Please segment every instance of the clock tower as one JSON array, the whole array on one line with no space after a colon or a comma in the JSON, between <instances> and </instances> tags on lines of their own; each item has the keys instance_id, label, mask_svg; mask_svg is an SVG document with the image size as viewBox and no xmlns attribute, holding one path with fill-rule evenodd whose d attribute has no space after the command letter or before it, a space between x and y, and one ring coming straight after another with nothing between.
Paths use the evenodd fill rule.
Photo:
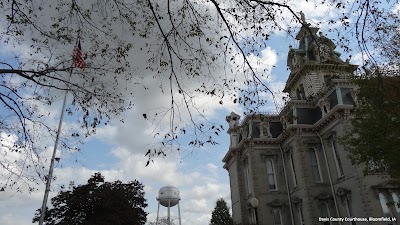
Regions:
<instances>
[{"instance_id":1,"label":"clock tower","mask_svg":"<svg viewBox=\"0 0 400 225\"><path fill-rule=\"evenodd\" d=\"M348 61L343 61L340 57L340 53L335 51L336 46L331 39L327 38L320 31L317 35L319 28L311 26L305 19L304 14L301 13L302 17L302 26L296 37L299 42L298 48L288 47L290 48L287 60L287 66L290 68L291 72L285 86L284 92L288 92L291 99L296 100L304 100L311 99L317 95L323 88L328 85L330 79L337 79L344 78L351 75L357 66L353 65L350 65Z\"/></svg>"}]
</instances>

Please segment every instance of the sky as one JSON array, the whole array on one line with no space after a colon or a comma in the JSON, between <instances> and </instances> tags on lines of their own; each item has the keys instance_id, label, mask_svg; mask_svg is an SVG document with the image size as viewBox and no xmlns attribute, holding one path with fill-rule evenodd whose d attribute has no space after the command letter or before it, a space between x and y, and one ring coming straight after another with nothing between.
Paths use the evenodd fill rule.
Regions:
<instances>
[{"instance_id":1,"label":"sky","mask_svg":"<svg viewBox=\"0 0 400 225\"><path fill-rule=\"evenodd\" d=\"M148 112L156 106L160 106L169 101L168 95L158 92L138 91L135 95L134 100L135 106L124 114L124 123L119 118L113 119L108 125L99 127L96 133L86 139L78 152L57 152L61 160L55 164L54 176L58 178L52 183L50 197L54 197L63 185L68 185L71 180L76 184L85 184L90 177L96 172L101 172L107 181L120 180L124 182L136 179L144 184L145 197L149 206L144 210L149 213L147 218L148 222L155 221L157 210L157 203L156 198L160 188L167 185L176 186L180 191L180 205L182 220L182 224L203 225L209 224L212 211L218 198L224 198L230 207L230 188L228 172L223 167L222 159L227 151L229 138L225 131L215 137L218 145L197 149L183 148L181 152L171 151L166 151L167 157L157 157L146 167L147 158L145 154L147 150L155 142L153 121L144 119L142 115ZM249 56L250 60L264 62L253 66L259 69L267 68L269 72L268 84L280 98L289 72L285 63L290 44L297 47L297 42L283 32L276 32L267 43L267 47L260 50L260 56ZM43 198L44 184L40 183L35 191L30 193L26 191L18 192L12 188L0 193L0 225L17 225L30 224L36 209L40 208ZM239 105L233 104L231 99L226 98L223 105L219 104L220 99L207 96L200 96L195 100L210 121L226 126L225 117L233 111L241 115L244 111ZM297 11L302 10L311 23L323 22L334 16L332 11L325 7L321 7L315 10L313 1L296 1L293 5ZM27 55L23 46L10 46L0 49L0 60L10 62L13 55ZM48 122L53 126L57 126L62 98L59 98L53 105L43 109L51 112ZM362 53L356 53L351 62L357 64L362 62ZM67 117L63 127L75 126L73 119ZM43 154L48 156L51 152L52 140L45 144L50 147ZM177 219L177 206L171 209L173 218ZM161 207L159 216L166 216L166 208ZM271 104L265 107L266 111L275 110L271 100ZM323 32L328 29L326 24L322 23L321 28ZM155 85L150 80L146 80L149 86ZM11 138L1 133L3 139ZM300 25L293 23L298 31ZM134 60L140 60L140 56L135 56ZM0 167L0 174L4 172ZM182 142L188 141L183 138ZM70 96L67 102L71 101ZM223 71L213 71L217 73Z\"/></svg>"}]
</instances>

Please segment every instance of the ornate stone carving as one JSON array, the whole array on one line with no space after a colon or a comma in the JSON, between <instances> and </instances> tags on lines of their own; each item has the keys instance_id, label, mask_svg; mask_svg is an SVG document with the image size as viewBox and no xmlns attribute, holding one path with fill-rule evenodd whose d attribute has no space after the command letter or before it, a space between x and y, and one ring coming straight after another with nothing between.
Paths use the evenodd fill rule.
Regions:
<instances>
[{"instance_id":1,"label":"ornate stone carving","mask_svg":"<svg viewBox=\"0 0 400 225\"><path fill-rule=\"evenodd\" d=\"M281 116L280 119L281 125L282 123L283 130L287 129L287 128L289 124L288 125L288 121L286 117L287 116Z\"/></svg>"},{"instance_id":2,"label":"ornate stone carving","mask_svg":"<svg viewBox=\"0 0 400 225\"><path fill-rule=\"evenodd\" d=\"M272 135L270 131L270 121L268 120L263 122L262 122L259 124L260 134L261 137L265 137L272 138Z\"/></svg>"},{"instance_id":3,"label":"ornate stone carving","mask_svg":"<svg viewBox=\"0 0 400 225\"><path fill-rule=\"evenodd\" d=\"M351 190L350 190L340 187L339 189L338 187L337 194L337 195L341 197L351 193Z\"/></svg>"},{"instance_id":4,"label":"ornate stone carving","mask_svg":"<svg viewBox=\"0 0 400 225\"><path fill-rule=\"evenodd\" d=\"M327 201L333 198L332 195L329 194L325 192L323 192L321 193L316 196L315 195L315 199L319 200L320 201Z\"/></svg>"},{"instance_id":5,"label":"ornate stone carving","mask_svg":"<svg viewBox=\"0 0 400 225\"><path fill-rule=\"evenodd\" d=\"M319 35L321 40L325 40L326 38L321 31L320 33L319 31Z\"/></svg>"},{"instance_id":6,"label":"ornate stone carving","mask_svg":"<svg viewBox=\"0 0 400 225\"><path fill-rule=\"evenodd\" d=\"M343 120L342 123L344 120L348 120L350 117L351 113L350 109L345 109L343 113Z\"/></svg>"},{"instance_id":7,"label":"ornate stone carving","mask_svg":"<svg viewBox=\"0 0 400 225\"><path fill-rule=\"evenodd\" d=\"M317 105L320 107L322 114L322 116L324 116L329 112L330 108L330 101L327 99L321 99L319 100Z\"/></svg>"},{"instance_id":8,"label":"ornate stone carving","mask_svg":"<svg viewBox=\"0 0 400 225\"><path fill-rule=\"evenodd\" d=\"M296 204L301 204L302 203L302 199L301 199L297 197L293 197L291 201L292 203L298 205Z\"/></svg>"},{"instance_id":9,"label":"ornate stone carving","mask_svg":"<svg viewBox=\"0 0 400 225\"><path fill-rule=\"evenodd\" d=\"M242 136L242 138L246 139L248 134L248 130L247 127L242 128L240 129L240 133Z\"/></svg>"},{"instance_id":10,"label":"ornate stone carving","mask_svg":"<svg viewBox=\"0 0 400 225\"><path fill-rule=\"evenodd\" d=\"M253 120L250 120L248 123L248 134L247 138L250 138L248 139L252 138L253 134L252 136L253 128L252 130L253 126Z\"/></svg>"},{"instance_id":11,"label":"ornate stone carving","mask_svg":"<svg viewBox=\"0 0 400 225\"><path fill-rule=\"evenodd\" d=\"M271 202L266 205L269 205L273 207L281 207L285 206L285 203L284 203L278 199L276 199Z\"/></svg>"},{"instance_id":12,"label":"ornate stone carving","mask_svg":"<svg viewBox=\"0 0 400 225\"><path fill-rule=\"evenodd\" d=\"M233 112L230 112L232 113L228 116L226 116L226 120L228 123L229 124L229 128L233 128L239 125L239 122L240 116Z\"/></svg>"},{"instance_id":13,"label":"ornate stone carving","mask_svg":"<svg viewBox=\"0 0 400 225\"><path fill-rule=\"evenodd\" d=\"M301 20L303 24L307 24L305 17L305 15L301 10L300 13Z\"/></svg>"}]
</instances>

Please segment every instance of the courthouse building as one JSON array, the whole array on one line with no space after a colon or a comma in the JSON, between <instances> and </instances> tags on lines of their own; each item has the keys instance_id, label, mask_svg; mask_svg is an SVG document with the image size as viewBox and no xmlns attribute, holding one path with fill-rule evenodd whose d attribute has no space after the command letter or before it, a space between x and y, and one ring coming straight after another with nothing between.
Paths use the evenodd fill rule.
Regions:
<instances>
[{"instance_id":1,"label":"courthouse building","mask_svg":"<svg viewBox=\"0 0 400 225\"><path fill-rule=\"evenodd\" d=\"M226 119L229 124L230 145L228 151L223 159L224 167L229 173L233 216L234 223L239 224L280 225L345 224L396 224L396 222L368 222L347 221L342 223L328 221L319 223L319 217L355 217L364 218L390 216L399 219L400 211L399 206L400 188L391 183L389 177L371 162L367 165L352 165L347 152L337 139L351 128L350 119L357 101L355 94L357 87L349 81L357 67L341 59L339 53L335 51L335 44L328 38L319 33L318 28L304 25L295 37L299 42L298 48L290 48L287 60L290 72L284 91L290 94L290 100L278 114L250 114L240 120L240 116L232 112ZM368 175L362 172L368 166Z\"/></svg>"}]
</instances>

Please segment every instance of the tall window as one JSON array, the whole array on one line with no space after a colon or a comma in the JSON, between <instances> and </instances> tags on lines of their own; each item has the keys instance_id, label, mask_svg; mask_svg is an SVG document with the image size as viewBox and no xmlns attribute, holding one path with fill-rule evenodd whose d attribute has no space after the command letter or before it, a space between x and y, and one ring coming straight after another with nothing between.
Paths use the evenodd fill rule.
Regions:
<instances>
[{"instance_id":1,"label":"tall window","mask_svg":"<svg viewBox=\"0 0 400 225\"><path fill-rule=\"evenodd\" d=\"M281 210L279 209L273 209L273 221L274 223L272 224L277 225L282 225L282 219Z\"/></svg>"},{"instance_id":2,"label":"tall window","mask_svg":"<svg viewBox=\"0 0 400 225\"><path fill-rule=\"evenodd\" d=\"M318 157L316 150L314 148L310 148L309 151L310 161L313 175L315 183L316 182L321 182L322 180L321 174L320 173L320 169Z\"/></svg>"},{"instance_id":3,"label":"tall window","mask_svg":"<svg viewBox=\"0 0 400 225\"><path fill-rule=\"evenodd\" d=\"M400 202L399 195L398 197L397 193L393 192L392 195L392 196L396 210L397 213L400 217L400 205L399 207Z\"/></svg>"},{"instance_id":4,"label":"tall window","mask_svg":"<svg viewBox=\"0 0 400 225\"><path fill-rule=\"evenodd\" d=\"M350 199L346 197L345 202L345 204L347 215L349 218L353 217L353 213L351 207L351 203ZM350 221L349 223L350 225L354 225L357 223L354 221Z\"/></svg>"},{"instance_id":5,"label":"tall window","mask_svg":"<svg viewBox=\"0 0 400 225\"><path fill-rule=\"evenodd\" d=\"M251 224L257 224L257 220L256 222L257 219L255 214L255 210L257 209L252 208L248 208L249 218L250 225Z\"/></svg>"},{"instance_id":6,"label":"tall window","mask_svg":"<svg viewBox=\"0 0 400 225\"><path fill-rule=\"evenodd\" d=\"M319 217L325 217L330 218L330 213L329 208L327 203L321 203L319 204L320 214L321 216ZM324 221L326 222L321 222L325 225L331 225L330 221Z\"/></svg>"},{"instance_id":7,"label":"tall window","mask_svg":"<svg viewBox=\"0 0 400 225\"><path fill-rule=\"evenodd\" d=\"M296 95L298 96L296 96L298 100L304 100L306 98L303 84L300 84L298 88L296 90Z\"/></svg>"},{"instance_id":8,"label":"tall window","mask_svg":"<svg viewBox=\"0 0 400 225\"><path fill-rule=\"evenodd\" d=\"M250 178L249 164L248 159L245 159L243 163L244 163L244 173L246 193L248 196L251 193Z\"/></svg>"},{"instance_id":9,"label":"tall window","mask_svg":"<svg viewBox=\"0 0 400 225\"><path fill-rule=\"evenodd\" d=\"M379 193L379 198L382 209L384 216L385 217L390 217L391 215L390 210L387 204L388 202L385 195L383 193ZM390 225L394 224L391 222L386 223L389 225Z\"/></svg>"},{"instance_id":10,"label":"tall window","mask_svg":"<svg viewBox=\"0 0 400 225\"><path fill-rule=\"evenodd\" d=\"M294 187L297 187L297 180L296 173L294 165L293 158L292 154L290 154L289 159L291 167L292 173L292 175Z\"/></svg>"},{"instance_id":11,"label":"tall window","mask_svg":"<svg viewBox=\"0 0 400 225\"><path fill-rule=\"evenodd\" d=\"M301 206L299 204L298 209L299 223L300 225L304 225L305 223L304 222L303 211Z\"/></svg>"},{"instance_id":12,"label":"tall window","mask_svg":"<svg viewBox=\"0 0 400 225\"><path fill-rule=\"evenodd\" d=\"M332 148L334 156L336 166L337 170L338 177L342 177L344 174L342 166L342 164L337 146L336 140L335 140L333 141L332 142Z\"/></svg>"},{"instance_id":13,"label":"tall window","mask_svg":"<svg viewBox=\"0 0 400 225\"><path fill-rule=\"evenodd\" d=\"M276 180L274 164L271 158L266 160L267 174L267 178L270 190L277 190Z\"/></svg>"}]
</instances>

